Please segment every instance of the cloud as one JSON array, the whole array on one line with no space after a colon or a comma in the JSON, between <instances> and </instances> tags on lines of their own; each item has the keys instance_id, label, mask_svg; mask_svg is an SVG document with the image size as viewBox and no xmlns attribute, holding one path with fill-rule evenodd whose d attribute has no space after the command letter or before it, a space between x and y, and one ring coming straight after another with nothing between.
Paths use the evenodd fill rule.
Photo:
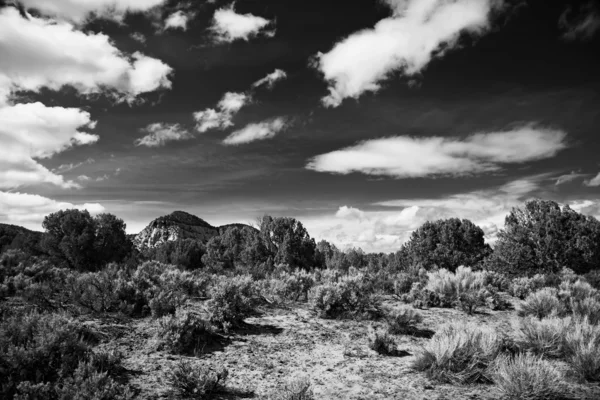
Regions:
<instances>
[{"instance_id":1,"label":"cloud","mask_svg":"<svg viewBox=\"0 0 600 400\"><path fill-rule=\"evenodd\" d=\"M240 130L234 132L224 139L223 144L228 145L236 145L249 143L255 141L268 139L273 137L278 133L290 126L288 121L284 116L276 118L258 123L253 123Z\"/></svg>"},{"instance_id":2,"label":"cloud","mask_svg":"<svg viewBox=\"0 0 600 400\"><path fill-rule=\"evenodd\" d=\"M9 7L0 10L0 97L0 104L5 103L9 93L21 90L38 91L44 87L54 90L58 90L65 86L71 86L82 94L88 94L108 92L121 99L133 100L137 95L171 87L168 77L173 70L161 61L144 55L138 52L129 57L120 52L106 35L77 31L71 24L33 17L23 18L16 9Z\"/></svg>"},{"instance_id":3,"label":"cloud","mask_svg":"<svg viewBox=\"0 0 600 400\"><path fill-rule=\"evenodd\" d=\"M53 169L52 172L57 174L61 174L67 172L69 172L80 167L84 165L91 164L95 163L95 160L92 158L88 158L87 160L77 163L62 164L58 167Z\"/></svg>"},{"instance_id":4,"label":"cloud","mask_svg":"<svg viewBox=\"0 0 600 400\"><path fill-rule=\"evenodd\" d=\"M365 213L362 211L356 208L345 206L341 206L338 210L335 215L339 218L346 219L356 219L361 220L365 218Z\"/></svg>"},{"instance_id":5,"label":"cloud","mask_svg":"<svg viewBox=\"0 0 600 400\"><path fill-rule=\"evenodd\" d=\"M189 132L177 124L153 123L142 130L149 134L141 138L137 139L134 143L136 146L157 147L163 146L170 141L176 141L188 139L192 137Z\"/></svg>"},{"instance_id":6,"label":"cloud","mask_svg":"<svg viewBox=\"0 0 600 400\"><path fill-rule=\"evenodd\" d=\"M163 30L174 29L180 29L186 32L188 23L190 18L184 11L180 10L171 14L165 21Z\"/></svg>"},{"instance_id":7,"label":"cloud","mask_svg":"<svg viewBox=\"0 0 600 400\"><path fill-rule=\"evenodd\" d=\"M265 28L271 24L271 21L261 17L250 14L237 14L234 9L232 5L226 8L221 8L216 11L213 18L213 24L211 29L215 36L215 42L232 42L238 40L243 40L247 41L251 38L261 34L268 37L274 36L274 30L265 30Z\"/></svg>"},{"instance_id":8,"label":"cloud","mask_svg":"<svg viewBox=\"0 0 600 400\"><path fill-rule=\"evenodd\" d=\"M216 109L208 109L194 113L193 116L197 123L196 128L198 132L203 133L212 129L224 129L233 126L232 119L239 110L252 101L252 97L245 93L227 92L222 98L217 105Z\"/></svg>"},{"instance_id":9,"label":"cloud","mask_svg":"<svg viewBox=\"0 0 600 400\"><path fill-rule=\"evenodd\" d=\"M573 172L559 176L556 181L555 185L558 186L564 184L569 183L573 181L584 177L588 175L589 174L577 173L573 171Z\"/></svg>"},{"instance_id":10,"label":"cloud","mask_svg":"<svg viewBox=\"0 0 600 400\"><path fill-rule=\"evenodd\" d=\"M597 175L593 178L584 182L585 185L591 187L596 187L600 186L600 173L597 174L599 175Z\"/></svg>"},{"instance_id":11,"label":"cloud","mask_svg":"<svg viewBox=\"0 0 600 400\"><path fill-rule=\"evenodd\" d=\"M0 191L0 221L24 226L30 229L40 230L44 217L51 213L66 209L74 209L87 210L92 214L104 213L105 209L101 204L95 203L74 204L66 202L60 202L44 197L37 195L21 193L12 193Z\"/></svg>"},{"instance_id":12,"label":"cloud","mask_svg":"<svg viewBox=\"0 0 600 400\"><path fill-rule=\"evenodd\" d=\"M410 77L420 73L434 57L441 57L445 52L458 46L459 36L464 33L481 34L490 26L490 15L497 1L491 0L385 0L393 11L393 15L380 21L371 29L366 29L352 34L337 44L328 53L318 53L313 65L319 69L328 83L330 94L321 100L325 106L338 107L345 98L357 98L365 92L377 92L381 87L381 83L396 72Z\"/></svg>"},{"instance_id":13,"label":"cloud","mask_svg":"<svg viewBox=\"0 0 600 400\"><path fill-rule=\"evenodd\" d=\"M288 77L285 71L278 69L277 68L274 72L269 74L265 77L255 82L252 86L253 88L257 88L265 84L270 90L275 84L275 83Z\"/></svg>"},{"instance_id":14,"label":"cloud","mask_svg":"<svg viewBox=\"0 0 600 400\"><path fill-rule=\"evenodd\" d=\"M99 16L119 20L128 12L143 12L164 4L167 0L19 0L20 3L29 9L35 9L45 15L80 23L84 21L93 13Z\"/></svg>"},{"instance_id":15,"label":"cloud","mask_svg":"<svg viewBox=\"0 0 600 400\"><path fill-rule=\"evenodd\" d=\"M40 102L0 107L0 143L2 143L2 156L0 160L0 189L13 188L23 185L43 183L50 183L65 188L78 187L73 181L65 181L63 177L41 165L37 160L47 158L73 147L95 143L100 138L81 129L93 129L96 123L90 120L90 114L75 108L47 107Z\"/></svg>"},{"instance_id":16,"label":"cloud","mask_svg":"<svg viewBox=\"0 0 600 400\"><path fill-rule=\"evenodd\" d=\"M357 172L372 175L392 176L398 178L408 178L434 176L460 176L499 170L503 164L520 163L548 158L567 147L565 140L567 134L563 131L531 126L525 126L513 130L487 133L476 133L465 138L451 137L421 137L401 136L364 141L354 146L320 155L309 160L307 168L315 171L342 174Z\"/></svg>"},{"instance_id":17,"label":"cloud","mask_svg":"<svg viewBox=\"0 0 600 400\"><path fill-rule=\"evenodd\" d=\"M563 38L569 40L574 40L578 39L587 40L594 36L600 29L600 11L597 6L593 1L584 4L575 10L570 6L564 11L559 20L559 27L564 31Z\"/></svg>"}]
</instances>

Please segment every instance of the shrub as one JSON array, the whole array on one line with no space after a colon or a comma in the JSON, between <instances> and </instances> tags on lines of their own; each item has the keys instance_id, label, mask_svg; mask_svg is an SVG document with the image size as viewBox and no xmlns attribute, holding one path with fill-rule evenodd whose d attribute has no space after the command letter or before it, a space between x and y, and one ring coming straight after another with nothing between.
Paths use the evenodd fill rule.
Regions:
<instances>
[{"instance_id":1,"label":"shrub","mask_svg":"<svg viewBox=\"0 0 600 400\"><path fill-rule=\"evenodd\" d=\"M491 374L493 380L505 398L509 400L556 400L564 398L566 393L561 374L552 364L538 356L527 354L518 354L513 357L507 356L500 356L494 364Z\"/></svg>"},{"instance_id":2,"label":"shrub","mask_svg":"<svg viewBox=\"0 0 600 400\"><path fill-rule=\"evenodd\" d=\"M545 275L537 274L532 277L519 277L514 279L510 285L509 290L510 294L517 298L524 299L533 292L546 286L546 280Z\"/></svg>"},{"instance_id":3,"label":"shrub","mask_svg":"<svg viewBox=\"0 0 600 400\"><path fill-rule=\"evenodd\" d=\"M600 271L599 269L595 269L590 271L583 276L584 279L593 287L598 290L600 290Z\"/></svg>"},{"instance_id":4,"label":"shrub","mask_svg":"<svg viewBox=\"0 0 600 400\"><path fill-rule=\"evenodd\" d=\"M208 322L203 320L197 315L188 311L178 310L176 315L164 317L158 320L158 326L157 337L159 341L159 349L165 349L174 354L196 354L204 346L214 340L215 335L212 328Z\"/></svg>"},{"instance_id":5,"label":"shrub","mask_svg":"<svg viewBox=\"0 0 600 400\"><path fill-rule=\"evenodd\" d=\"M416 324L420 323L423 319L420 313L412 308L403 306L386 313L385 318L388 325L388 332L392 334L405 334L413 332Z\"/></svg>"},{"instance_id":6,"label":"shrub","mask_svg":"<svg viewBox=\"0 0 600 400\"><path fill-rule=\"evenodd\" d=\"M15 394L16 386L22 381L30 381L34 384L58 381L61 376L67 376L73 373L77 367L80 360L87 356L89 348L80 338L84 328L65 316L56 314L32 314L11 317L0 324L0 364L3 368L4 382L1 393L9 399Z\"/></svg>"},{"instance_id":7,"label":"shrub","mask_svg":"<svg viewBox=\"0 0 600 400\"><path fill-rule=\"evenodd\" d=\"M428 273L428 279L425 289L428 291L423 291L418 295L420 300L432 305L439 301L440 306L450 306L459 305L466 312L471 313L478 307L485 305L485 300L489 295L485 289L485 272L474 272L469 268L459 266L455 273L442 269ZM435 297L430 294L435 292Z\"/></svg>"},{"instance_id":8,"label":"shrub","mask_svg":"<svg viewBox=\"0 0 600 400\"><path fill-rule=\"evenodd\" d=\"M407 294L412 290L413 284L419 282L420 278L416 275L403 272L398 273L394 282L394 294L400 296L404 294Z\"/></svg>"},{"instance_id":9,"label":"shrub","mask_svg":"<svg viewBox=\"0 0 600 400\"><path fill-rule=\"evenodd\" d=\"M268 400L315 400L311 382L309 378L304 376L296 377L288 381L284 386L268 396Z\"/></svg>"},{"instance_id":10,"label":"shrub","mask_svg":"<svg viewBox=\"0 0 600 400\"><path fill-rule=\"evenodd\" d=\"M369 326L368 335L368 346L379 354L386 355L393 355L397 354L397 346L394 337L389 333L384 330L380 329L375 329L371 326Z\"/></svg>"},{"instance_id":11,"label":"shrub","mask_svg":"<svg viewBox=\"0 0 600 400\"><path fill-rule=\"evenodd\" d=\"M297 270L291 273L282 272L278 279L272 279L270 283L270 288L274 295L282 299L297 301L303 296L308 301L308 293L315 283L313 275L303 270Z\"/></svg>"},{"instance_id":12,"label":"shrub","mask_svg":"<svg viewBox=\"0 0 600 400\"><path fill-rule=\"evenodd\" d=\"M62 399L83 399L106 400L126 400L131 399L135 396L128 386L121 384L116 381L105 371L100 371L89 361L87 362L80 362L73 375L65 379L62 385L56 387L57 398Z\"/></svg>"},{"instance_id":13,"label":"shrub","mask_svg":"<svg viewBox=\"0 0 600 400\"><path fill-rule=\"evenodd\" d=\"M558 358L564 354L564 341L571 322L571 318L551 318L539 320L531 317L520 319L514 333L514 341L519 349L539 355Z\"/></svg>"},{"instance_id":14,"label":"shrub","mask_svg":"<svg viewBox=\"0 0 600 400\"><path fill-rule=\"evenodd\" d=\"M596 382L600 381L600 326L592 325L585 319L575 321L567 333L564 342L566 359L576 373L583 379Z\"/></svg>"},{"instance_id":15,"label":"shrub","mask_svg":"<svg viewBox=\"0 0 600 400\"><path fill-rule=\"evenodd\" d=\"M211 292L211 299L208 303L208 307L211 322L220 326L223 330L227 331L232 327L239 326L245 318L249 317L254 311L254 298L255 290L251 276L238 276L231 278L224 278L214 286Z\"/></svg>"},{"instance_id":16,"label":"shrub","mask_svg":"<svg viewBox=\"0 0 600 400\"><path fill-rule=\"evenodd\" d=\"M509 291L511 283L509 279L503 274L495 271L483 271L484 286L488 287L490 286L494 288L498 291L505 292Z\"/></svg>"},{"instance_id":17,"label":"shrub","mask_svg":"<svg viewBox=\"0 0 600 400\"><path fill-rule=\"evenodd\" d=\"M481 327L473 323L450 323L441 328L425 346L417 354L411 368L419 371L425 371L429 377L442 382L458 384L468 384L478 382L489 382L488 368L504 346L504 340L494 329L487 327Z\"/></svg>"},{"instance_id":18,"label":"shrub","mask_svg":"<svg viewBox=\"0 0 600 400\"><path fill-rule=\"evenodd\" d=\"M192 362L180 361L172 370L168 372L166 377L173 390L181 396L185 398L198 399L208 399L212 395L221 391L224 389L224 384L228 376L228 370L224 368L214 369L207 366L195 366Z\"/></svg>"},{"instance_id":19,"label":"shrub","mask_svg":"<svg viewBox=\"0 0 600 400\"><path fill-rule=\"evenodd\" d=\"M310 293L311 304L321 318L327 318L364 317L374 314L379 303L378 300L372 293L364 279L364 275L358 274L353 276L346 276L342 277L336 282L327 283L314 287Z\"/></svg>"},{"instance_id":20,"label":"shrub","mask_svg":"<svg viewBox=\"0 0 600 400\"><path fill-rule=\"evenodd\" d=\"M0 397L10 399L15 396L19 399L53 399L92 398L102 400L131 398L131 394L127 386L117 383L112 376L121 371L119 354L93 353L90 346L84 339L91 339L93 335L84 327L68 317L58 314L32 314L10 316L4 320L0 328L0 368L4 381L0 389Z\"/></svg>"},{"instance_id":21,"label":"shrub","mask_svg":"<svg viewBox=\"0 0 600 400\"><path fill-rule=\"evenodd\" d=\"M561 315L565 313L565 309L562 302L557 297L558 293L556 289L550 288L544 288L529 295L519 307L518 314L521 316L534 316L540 319L553 315Z\"/></svg>"}]
</instances>

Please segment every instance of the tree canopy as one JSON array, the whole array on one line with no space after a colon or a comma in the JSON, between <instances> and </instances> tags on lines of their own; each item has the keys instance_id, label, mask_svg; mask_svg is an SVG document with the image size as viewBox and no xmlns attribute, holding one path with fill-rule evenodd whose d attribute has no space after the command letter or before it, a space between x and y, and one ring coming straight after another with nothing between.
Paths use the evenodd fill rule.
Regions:
<instances>
[{"instance_id":1,"label":"tree canopy","mask_svg":"<svg viewBox=\"0 0 600 400\"><path fill-rule=\"evenodd\" d=\"M557 272L564 267L568 267L577 273L583 274L600 266L600 222L592 217L583 215L571 209L568 205L561 208L559 204L553 201L533 200L526 203L523 207L513 208L505 220L505 227L500 233L493 253L488 262L490 268L507 273L522 275L531 275L538 273Z\"/></svg>"}]
</instances>

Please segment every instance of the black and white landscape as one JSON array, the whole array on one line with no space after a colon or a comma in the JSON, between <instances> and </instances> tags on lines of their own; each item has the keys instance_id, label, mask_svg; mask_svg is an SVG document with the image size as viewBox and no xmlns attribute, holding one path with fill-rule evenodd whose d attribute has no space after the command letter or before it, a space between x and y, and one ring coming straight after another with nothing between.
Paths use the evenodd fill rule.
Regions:
<instances>
[{"instance_id":1,"label":"black and white landscape","mask_svg":"<svg viewBox=\"0 0 600 400\"><path fill-rule=\"evenodd\" d=\"M0 398L12 399L398 399L600 399L600 138L600 5L599 1L544 0L0 0Z\"/></svg>"}]
</instances>

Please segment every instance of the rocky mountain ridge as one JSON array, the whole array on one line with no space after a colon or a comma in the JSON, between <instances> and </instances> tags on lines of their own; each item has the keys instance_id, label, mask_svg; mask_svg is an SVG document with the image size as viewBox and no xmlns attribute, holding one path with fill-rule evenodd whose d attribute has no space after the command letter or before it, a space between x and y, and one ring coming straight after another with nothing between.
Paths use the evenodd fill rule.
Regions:
<instances>
[{"instance_id":1,"label":"rocky mountain ridge","mask_svg":"<svg viewBox=\"0 0 600 400\"><path fill-rule=\"evenodd\" d=\"M234 227L243 227L248 225L240 224L230 224L219 227L213 226L196 216L182 211L176 211L168 215L160 217L154 220L145 228L133 238L134 246L139 250L156 247L172 241L191 239L206 243L213 237L217 236L229 228Z\"/></svg>"}]
</instances>

